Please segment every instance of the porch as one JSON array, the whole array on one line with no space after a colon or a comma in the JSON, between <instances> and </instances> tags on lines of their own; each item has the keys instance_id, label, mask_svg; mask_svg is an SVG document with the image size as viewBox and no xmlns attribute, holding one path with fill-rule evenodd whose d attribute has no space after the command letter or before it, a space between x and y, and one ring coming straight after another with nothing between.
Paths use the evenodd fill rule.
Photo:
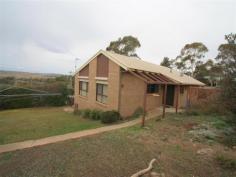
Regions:
<instances>
[{"instance_id":1,"label":"porch","mask_svg":"<svg viewBox=\"0 0 236 177\"><path fill-rule=\"evenodd\" d=\"M166 111L167 107L171 108L170 110L177 113L179 108L179 99L180 85L182 85L178 82L168 78L165 76L161 74L144 71L136 70L129 70L130 73L135 76L142 80L146 85L147 88L148 84L156 84L160 85L163 89L162 96L162 106L157 108L160 112L160 109L162 109L162 118L166 117L165 116ZM147 112L147 96L148 98L147 90L144 90L143 108L144 112ZM144 126L145 122L145 114L142 119L142 126ZM156 95L159 96L161 95Z\"/></svg>"}]
</instances>

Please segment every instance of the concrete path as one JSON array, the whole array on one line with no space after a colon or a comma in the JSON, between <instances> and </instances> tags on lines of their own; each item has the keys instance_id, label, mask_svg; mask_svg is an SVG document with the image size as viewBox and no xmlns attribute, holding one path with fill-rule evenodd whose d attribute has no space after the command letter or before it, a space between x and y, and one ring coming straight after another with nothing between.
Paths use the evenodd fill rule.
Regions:
<instances>
[{"instance_id":1,"label":"concrete path","mask_svg":"<svg viewBox=\"0 0 236 177\"><path fill-rule=\"evenodd\" d=\"M87 130L69 133L62 135L58 135L44 138L35 140L29 140L21 142L12 143L10 144L0 145L0 153L13 151L22 149L34 147L44 145L58 142L67 140L81 138L87 136L93 135L109 131L123 128L132 126L136 124L141 123L141 118L123 123L118 124L114 125L107 126L94 129ZM157 116L161 115L161 111L154 111L156 112L152 112L147 116L146 120L154 117Z\"/></svg>"}]
</instances>

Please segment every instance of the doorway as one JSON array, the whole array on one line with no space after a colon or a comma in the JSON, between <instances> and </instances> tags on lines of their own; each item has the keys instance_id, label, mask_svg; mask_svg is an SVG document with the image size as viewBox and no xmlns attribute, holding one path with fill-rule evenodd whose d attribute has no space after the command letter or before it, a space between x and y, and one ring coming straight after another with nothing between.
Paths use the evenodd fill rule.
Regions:
<instances>
[{"instance_id":1,"label":"doorway","mask_svg":"<svg viewBox=\"0 0 236 177\"><path fill-rule=\"evenodd\" d=\"M174 100L175 90L175 86L173 85L167 85L167 89L166 100L166 105L170 106L174 106Z\"/></svg>"}]
</instances>

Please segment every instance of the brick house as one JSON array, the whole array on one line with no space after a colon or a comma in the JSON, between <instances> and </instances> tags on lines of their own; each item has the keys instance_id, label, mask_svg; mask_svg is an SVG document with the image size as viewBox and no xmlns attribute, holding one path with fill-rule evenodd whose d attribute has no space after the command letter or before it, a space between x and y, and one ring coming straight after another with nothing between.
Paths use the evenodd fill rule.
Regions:
<instances>
[{"instance_id":1,"label":"brick house","mask_svg":"<svg viewBox=\"0 0 236 177\"><path fill-rule=\"evenodd\" d=\"M129 57L106 51L100 50L77 71L75 75L75 95L74 100L75 106L79 109L85 109L118 110L122 117L127 117L133 114L137 108L142 108L146 111L154 109L163 105L168 106L176 107L176 111L179 108L183 108L187 105L188 95L188 88L191 86L204 86L204 84L193 78L166 67L161 66L147 62L136 57Z\"/></svg>"}]
</instances>

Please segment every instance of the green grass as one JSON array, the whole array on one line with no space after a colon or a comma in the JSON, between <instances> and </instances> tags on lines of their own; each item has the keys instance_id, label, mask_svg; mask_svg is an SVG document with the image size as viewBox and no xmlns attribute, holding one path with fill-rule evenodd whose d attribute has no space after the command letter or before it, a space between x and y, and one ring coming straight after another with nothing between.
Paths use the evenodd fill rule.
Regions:
<instances>
[{"instance_id":1,"label":"green grass","mask_svg":"<svg viewBox=\"0 0 236 177\"><path fill-rule=\"evenodd\" d=\"M95 121L87 119L80 118L80 117L69 112L65 112L62 107L53 107L49 108L36 108L18 109L12 110L0 111L0 144L4 144L22 141L24 140L35 139L56 135L58 135L81 130L90 129L102 126L102 125L99 121Z\"/></svg>"},{"instance_id":2,"label":"green grass","mask_svg":"<svg viewBox=\"0 0 236 177\"><path fill-rule=\"evenodd\" d=\"M236 175L236 171L233 169L223 168L216 157L220 154L228 155L232 160L226 160L227 166L232 167L232 161L236 156L235 152L232 149L224 150L225 146L217 142L210 146L204 142L191 142L186 125L191 124L206 123L216 118L213 117L194 116L167 114L166 119L159 121L151 120L147 121L146 128L142 128L138 125L118 130L74 140L67 141L18 151L0 154L0 176L22 177L26 176L45 177L73 177L78 176L101 177L122 176L127 177L138 171L147 167L150 160L154 158L158 159L154 166L154 171L163 173L167 176L176 177L186 177L195 176L202 177L206 176L211 177L232 177ZM212 155L198 155L197 151L203 148L211 148L213 151ZM221 160L225 165L225 159ZM167 136L167 140L162 138Z\"/></svg>"}]
</instances>

